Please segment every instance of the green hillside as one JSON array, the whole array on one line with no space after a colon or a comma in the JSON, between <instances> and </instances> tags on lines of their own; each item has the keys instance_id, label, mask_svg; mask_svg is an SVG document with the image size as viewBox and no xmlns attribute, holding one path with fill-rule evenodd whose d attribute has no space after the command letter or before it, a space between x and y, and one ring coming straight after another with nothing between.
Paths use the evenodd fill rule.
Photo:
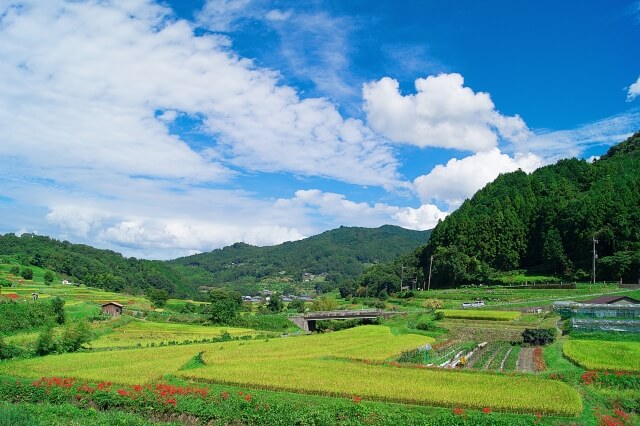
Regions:
<instances>
[{"instance_id":1,"label":"green hillside","mask_svg":"<svg viewBox=\"0 0 640 426\"><path fill-rule=\"evenodd\" d=\"M389 261L404 253L422 245L428 240L431 231L413 231L395 226L386 225L379 228L341 227L303 240L267 247L256 247L241 243L210 252L181 258L171 261L170 265L178 265L189 267L203 268L211 274L212 281L216 283L253 282L270 277L281 277L301 281L305 273L323 277L325 281L339 284L345 279L355 277L362 273L367 265Z\"/></svg>"},{"instance_id":2,"label":"green hillside","mask_svg":"<svg viewBox=\"0 0 640 426\"><path fill-rule=\"evenodd\" d=\"M477 193L435 228L428 243L420 255L422 269L428 269L430 256L434 255L432 284L439 287L486 281L497 271L523 270L529 274L540 274L575 280L589 280L591 275L593 238L597 239L597 276L599 280L620 280L635 283L640 276L640 131L627 140L613 147L598 160L592 163L576 159L563 160L529 174L519 171L502 175Z\"/></svg>"},{"instance_id":3,"label":"green hillside","mask_svg":"<svg viewBox=\"0 0 640 426\"><path fill-rule=\"evenodd\" d=\"M425 243L430 231L417 232L393 226L384 226L376 229L344 227L302 240L269 247L257 247L239 243L211 252L182 258L167 262L127 258L118 253L32 234L15 235L9 234L0 236L0 255L6 257L17 265L30 266L51 270L73 281L108 290L133 294L145 293L154 288L166 290L173 297L200 297L199 287L232 286L257 283L263 280L286 282L302 282L304 273L313 275L313 281L331 285L359 275L368 264L388 261Z\"/></svg>"},{"instance_id":4,"label":"green hillside","mask_svg":"<svg viewBox=\"0 0 640 426\"><path fill-rule=\"evenodd\" d=\"M51 270L74 282L78 282L110 291L138 294L152 288L165 289L169 294L180 297L186 297L196 294L194 288L186 284L180 275L164 262L127 258L111 250L97 249L83 244L73 244L67 241L62 242L49 237L30 234L23 234L19 237L13 234L0 235L0 255L19 265L30 266Z\"/></svg>"}]
</instances>

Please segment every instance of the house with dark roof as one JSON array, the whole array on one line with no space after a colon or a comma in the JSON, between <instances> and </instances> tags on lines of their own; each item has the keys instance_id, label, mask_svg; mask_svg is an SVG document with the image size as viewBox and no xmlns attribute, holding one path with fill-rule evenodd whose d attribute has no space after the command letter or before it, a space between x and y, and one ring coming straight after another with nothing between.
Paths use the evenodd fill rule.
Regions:
<instances>
[{"instance_id":1,"label":"house with dark roof","mask_svg":"<svg viewBox=\"0 0 640 426\"><path fill-rule=\"evenodd\" d=\"M614 295L612 296L601 296L597 298L581 302L583 304L600 304L615 305L619 305L640 304L640 300L635 299L631 297L622 295Z\"/></svg>"}]
</instances>

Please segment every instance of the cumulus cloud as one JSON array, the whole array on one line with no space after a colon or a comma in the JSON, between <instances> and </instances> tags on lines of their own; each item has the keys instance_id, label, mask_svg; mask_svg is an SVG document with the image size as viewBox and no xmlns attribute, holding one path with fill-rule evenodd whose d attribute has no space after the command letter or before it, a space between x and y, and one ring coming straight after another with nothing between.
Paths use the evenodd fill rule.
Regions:
<instances>
[{"instance_id":1,"label":"cumulus cloud","mask_svg":"<svg viewBox=\"0 0 640 426\"><path fill-rule=\"evenodd\" d=\"M423 202L436 202L446 204L451 211L457 208L465 199L469 198L476 192L494 179L501 173L511 172L520 169L526 172L530 172L543 165L543 159L533 154L517 154L513 158L500 152L497 147L489 151L482 152L460 159L453 158L444 165L438 165L432 169L430 173L416 178L414 182L417 191Z\"/></svg>"},{"instance_id":2,"label":"cumulus cloud","mask_svg":"<svg viewBox=\"0 0 640 426\"><path fill-rule=\"evenodd\" d=\"M425 204L418 208L393 206L381 203L370 204L365 202L355 202L347 199L345 195L336 193L326 192L315 189L296 191L294 198L278 200L277 205L282 208L291 208L310 207L314 209L312 214L320 215L331 221L331 228L340 225L377 227L386 224L394 224L408 229L421 230L432 229L438 221L445 218L447 214L439 210L435 205Z\"/></svg>"},{"instance_id":3,"label":"cumulus cloud","mask_svg":"<svg viewBox=\"0 0 640 426\"><path fill-rule=\"evenodd\" d=\"M640 77L638 77L638 80L634 83L629 86L627 90L627 101L630 102L634 100L638 96L640 96Z\"/></svg>"},{"instance_id":4,"label":"cumulus cloud","mask_svg":"<svg viewBox=\"0 0 640 426\"><path fill-rule=\"evenodd\" d=\"M520 141L526 139L530 133L524 121L518 116L504 116L497 111L488 93L481 92L476 93L471 89L463 86L464 80L460 74L454 73L420 78L415 81L416 94L404 95L400 94L398 81L388 77L363 85L364 106L369 125L374 129L392 141L426 147L441 147L480 152L491 149L497 145L499 138L510 141Z\"/></svg>"},{"instance_id":5,"label":"cumulus cloud","mask_svg":"<svg viewBox=\"0 0 640 426\"><path fill-rule=\"evenodd\" d=\"M90 241L103 247L115 248L127 254L151 258L170 258L198 251L207 251L240 241L258 245L270 245L305 237L315 230L300 209L278 207L272 200L260 200L243 191L219 190L182 186L169 191L149 181L127 181L127 187L123 187L117 200L105 199L48 187L30 187L32 196L50 207L46 219L49 224L61 229L63 237L83 241Z\"/></svg>"},{"instance_id":6,"label":"cumulus cloud","mask_svg":"<svg viewBox=\"0 0 640 426\"><path fill-rule=\"evenodd\" d=\"M24 217L14 228L37 229L50 235L73 236L92 245L98 241L113 248L125 247L128 254L158 257L210 249L240 240L267 245L301 237L318 230L301 212L281 210L259 195L218 188L241 187L233 181L242 173L274 172L341 180L348 183L390 187L398 184L397 162L392 151L360 120L343 117L332 102L322 98L302 98L295 89L282 83L280 75L235 54L227 36L196 33L194 23L175 19L171 10L149 0L113 1L33 1L18 6L0 6L0 141L0 158L5 166L0 172L3 196L14 198ZM232 13L241 2L221 2Z\"/></svg>"},{"instance_id":7,"label":"cumulus cloud","mask_svg":"<svg viewBox=\"0 0 640 426\"><path fill-rule=\"evenodd\" d=\"M4 83L0 89L0 135L4 142L0 148L0 154L19 153L34 163L45 164L44 158L53 165L77 165L108 168L121 173L217 182L228 177L228 165L263 171L290 171L295 173L324 176L354 183L384 185L396 180L396 161L388 148L380 144L360 121L343 118L333 104L323 99L301 99L293 88L280 84L278 73L257 67L233 53L226 38L214 35L196 36L189 22L171 20L171 11L153 3L137 0L125 2L34 2L22 8L7 8L0 31L0 70ZM187 141L169 132L168 123L179 112L203 121L200 130L209 135L208 150L192 148ZM210 161L210 149L217 152L218 162ZM158 115L156 111L174 111Z\"/></svg>"}]
</instances>

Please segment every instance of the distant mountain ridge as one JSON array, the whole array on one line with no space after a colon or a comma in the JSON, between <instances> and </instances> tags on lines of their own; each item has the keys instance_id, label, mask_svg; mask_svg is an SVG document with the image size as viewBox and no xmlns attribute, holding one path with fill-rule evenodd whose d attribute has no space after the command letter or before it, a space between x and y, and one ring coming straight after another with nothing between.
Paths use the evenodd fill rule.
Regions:
<instances>
[{"instance_id":1,"label":"distant mountain ridge","mask_svg":"<svg viewBox=\"0 0 640 426\"><path fill-rule=\"evenodd\" d=\"M258 283L261 279L269 277L294 281L302 280L303 274L322 275L328 283L335 283L358 276L368 264L388 261L422 245L428 240L430 231L413 231L390 225L386 225L376 229L343 227L301 240L268 247L258 247L240 243L209 252L168 261L157 261L127 258L116 252L32 234L17 236L13 234L0 235L0 255L5 262L43 267L82 283L112 291L123 291L135 294L146 292L152 288L165 289L171 296L186 297L200 297L199 286L233 286L243 283Z\"/></svg>"},{"instance_id":2,"label":"distant mountain ridge","mask_svg":"<svg viewBox=\"0 0 640 426\"><path fill-rule=\"evenodd\" d=\"M245 282L259 280L269 276L287 276L299 281L304 273L316 275L324 274L328 281L338 283L345 279L354 278L363 272L367 265L389 261L426 243L431 231L414 231L391 225L385 225L378 228L342 227L300 240L267 247L258 247L240 243L210 252L179 258L169 262L172 265L203 268L209 272L214 282L221 283Z\"/></svg>"}]
</instances>

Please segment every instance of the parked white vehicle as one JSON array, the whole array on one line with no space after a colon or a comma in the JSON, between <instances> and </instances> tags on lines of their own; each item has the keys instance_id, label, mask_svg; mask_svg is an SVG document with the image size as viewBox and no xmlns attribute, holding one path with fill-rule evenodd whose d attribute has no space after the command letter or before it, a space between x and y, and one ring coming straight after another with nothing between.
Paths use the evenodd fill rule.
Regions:
<instances>
[{"instance_id":1,"label":"parked white vehicle","mask_svg":"<svg viewBox=\"0 0 640 426\"><path fill-rule=\"evenodd\" d=\"M483 307L485 306L484 301L480 300L472 302L466 302L462 304L462 307L465 308L476 308Z\"/></svg>"}]
</instances>

